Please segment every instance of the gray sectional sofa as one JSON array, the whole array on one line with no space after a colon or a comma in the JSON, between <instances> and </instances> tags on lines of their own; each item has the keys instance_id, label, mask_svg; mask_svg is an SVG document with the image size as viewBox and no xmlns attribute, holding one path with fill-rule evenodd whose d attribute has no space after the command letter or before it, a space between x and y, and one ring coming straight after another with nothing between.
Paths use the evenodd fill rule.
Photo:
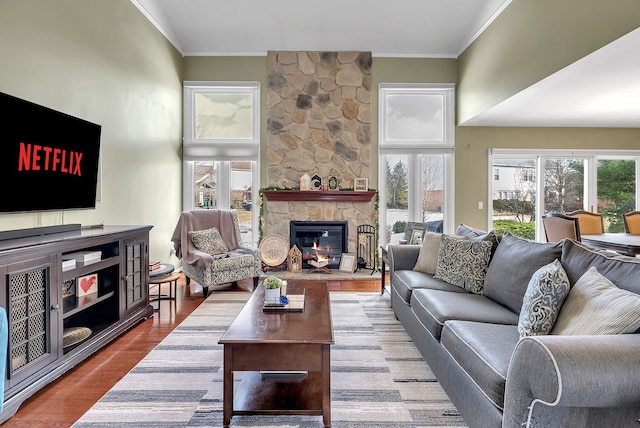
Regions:
<instances>
[{"instance_id":1,"label":"gray sectional sofa","mask_svg":"<svg viewBox=\"0 0 640 428\"><path fill-rule=\"evenodd\" d=\"M480 290L467 286L468 278L458 285L442 280L442 271L432 274L414 270L421 248L417 245L392 245L388 247L391 287L391 303L396 317L400 320L440 383L470 427L637 427L640 419L640 334L627 334L567 334L521 335L521 310L532 276L542 267L559 260L572 291L579 278L592 267L618 287L633 292L624 298L635 299L640 292L640 260L603 252L568 239L559 244L537 243L506 234L502 237L493 232L486 233L460 225L456 233L474 241L491 242L489 257ZM625 327L637 333L638 323L633 320ZM640 313L631 302L631 316L640 319ZM439 263L448 258L440 247ZM568 295L561 303L568 306ZM559 324L564 306L560 306Z\"/></svg>"}]
</instances>

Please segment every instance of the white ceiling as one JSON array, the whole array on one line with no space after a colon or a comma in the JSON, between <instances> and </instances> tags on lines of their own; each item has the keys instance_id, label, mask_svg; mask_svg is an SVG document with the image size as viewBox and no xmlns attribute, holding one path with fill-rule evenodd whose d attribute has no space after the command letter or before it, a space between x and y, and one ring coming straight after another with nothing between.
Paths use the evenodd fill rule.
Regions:
<instances>
[{"instance_id":1,"label":"white ceiling","mask_svg":"<svg viewBox=\"0 0 640 428\"><path fill-rule=\"evenodd\" d=\"M295 0L131 0L184 56L247 55L265 55L267 51L369 51L380 57L415 57L456 58L512 0L405 0L383 1L361 0L325 0L318 2ZM462 124L470 126L517 126L640 127L640 29L620 39Z\"/></svg>"}]
</instances>

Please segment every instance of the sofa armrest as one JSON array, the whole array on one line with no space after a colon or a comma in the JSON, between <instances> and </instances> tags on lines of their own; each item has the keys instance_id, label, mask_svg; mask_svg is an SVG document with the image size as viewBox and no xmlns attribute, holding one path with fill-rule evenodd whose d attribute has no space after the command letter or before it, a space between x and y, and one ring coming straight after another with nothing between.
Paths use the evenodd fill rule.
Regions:
<instances>
[{"instance_id":1,"label":"sofa armrest","mask_svg":"<svg viewBox=\"0 0 640 428\"><path fill-rule=\"evenodd\" d=\"M403 270L412 270L417 261L421 245L389 245L388 248L389 268L392 276L394 271Z\"/></svg>"},{"instance_id":2,"label":"sofa armrest","mask_svg":"<svg viewBox=\"0 0 640 428\"><path fill-rule=\"evenodd\" d=\"M517 427L528 426L531 421L535 419L536 404L548 406L553 409L557 407L578 408L639 408L640 399L640 334L625 334L619 335L585 336L542 336L528 337L519 341L512 356L507 375L503 427ZM545 415L544 419L553 418Z\"/></svg>"}]
</instances>

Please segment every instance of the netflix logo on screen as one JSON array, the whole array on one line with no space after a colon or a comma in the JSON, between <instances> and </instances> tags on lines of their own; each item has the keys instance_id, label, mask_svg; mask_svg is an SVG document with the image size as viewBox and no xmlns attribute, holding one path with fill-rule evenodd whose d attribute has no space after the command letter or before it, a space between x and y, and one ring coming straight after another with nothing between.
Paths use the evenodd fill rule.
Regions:
<instances>
[{"instance_id":1,"label":"netflix logo on screen","mask_svg":"<svg viewBox=\"0 0 640 428\"><path fill-rule=\"evenodd\" d=\"M18 171L37 171L41 170L65 173L81 176L81 164L83 153L72 151L68 151L64 149L44 146L27 144L20 142L20 149L18 165Z\"/></svg>"},{"instance_id":2,"label":"netflix logo on screen","mask_svg":"<svg viewBox=\"0 0 640 428\"><path fill-rule=\"evenodd\" d=\"M0 200L0 212L11 213L95 208L97 192L101 126L97 124L0 92L0 107L5 114L0 120L0 180L4 184L3 196Z\"/></svg>"}]
</instances>

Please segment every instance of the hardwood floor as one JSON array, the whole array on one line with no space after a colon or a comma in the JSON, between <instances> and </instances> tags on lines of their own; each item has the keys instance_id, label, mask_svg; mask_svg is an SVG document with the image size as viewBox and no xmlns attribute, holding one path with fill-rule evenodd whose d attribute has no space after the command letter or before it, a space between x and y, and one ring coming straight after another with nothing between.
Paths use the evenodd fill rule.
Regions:
<instances>
[{"instance_id":1,"label":"hardwood floor","mask_svg":"<svg viewBox=\"0 0 640 428\"><path fill-rule=\"evenodd\" d=\"M153 317L140 323L113 342L40 391L23 403L16 414L2 425L3 428L24 427L34 428L47 427L69 427L108 391L199 305L203 300L202 293L191 295L183 276L178 282L176 301L160 300L160 311L155 311ZM334 291L380 291L380 280L329 280L329 290ZM237 288L228 289L230 293L236 290L253 290L252 280L239 282ZM158 292L152 289L152 293Z\"/></svg>"}]
</instances>

